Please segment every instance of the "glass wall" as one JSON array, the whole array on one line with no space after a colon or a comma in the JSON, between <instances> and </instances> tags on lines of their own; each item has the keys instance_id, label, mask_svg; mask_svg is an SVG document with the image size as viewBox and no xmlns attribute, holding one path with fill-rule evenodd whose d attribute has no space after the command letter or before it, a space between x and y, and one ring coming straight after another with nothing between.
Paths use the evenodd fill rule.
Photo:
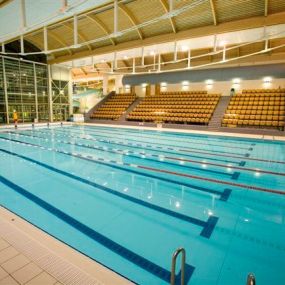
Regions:
<instances>
[{"instance_id":1,"label":"glass wall","mask_svg":"<svg viewBox=\"0 0 285 285\"><path fill-rule=\"evenodd\" d=\"M3 69L2 58L0 58L0 124L6 123L6 108L5 99L4 86L3 73Z\"/></svg>"},{"instance_id":2,"label":"glass wall","mask_svg":"<svg viewBox=\"0 0 285 285\"><path fill-rule=\"evenodd\" d=\"M70 112L70 107L69 92L72 92L72 88L69 88L70 70L60 66L51 66L51 78L49 81L49 75L48 66L44 64L23 60L13 58L5 56L0 56L0 123L13 123L13 115L14 109L18 114L19 123L40 121L38 122L43 122L51 120L56 121L64 121L68 119ZM49 113L52 109L52 114Z\"/></svg>"},{"instance_id":3,"label":"glass wall","mask_svg":"<svg viewBox=\"0 0 285 285\"><path fill-rule=\"evenodd\" d=\"M48 114L48 88L47 65L40 64L32 62L6 57L0 57L0 123L13 122L13 115L14 109L18 114L19 122L34 122L35 120L42 121L47 121L49 117ZM7 100L5 97L5 86L6 88ZM8 104L8 108L6 105L6 99ZM7 117L7 109L8 111L8 120Z\"/></svg>"},{"instance_id":4,"label":"glass wall","mask_svg":"<svg viewBox=\"0 0 285 285\"><path fill-rule=\"evenodd\" d=\"M69 105L68 86L69 82L64 80L52 80L52 92L53 112L53 117L54 121L62 121L66 120L69 116L69 111L70 103Z\"/></svg>"}]
</instances>

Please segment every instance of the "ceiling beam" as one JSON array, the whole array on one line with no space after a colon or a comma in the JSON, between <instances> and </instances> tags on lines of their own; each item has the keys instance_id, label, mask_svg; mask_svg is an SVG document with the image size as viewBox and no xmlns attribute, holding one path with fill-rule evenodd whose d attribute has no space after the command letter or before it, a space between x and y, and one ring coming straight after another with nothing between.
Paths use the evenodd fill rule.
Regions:
<instances>
[{"instance_id":1,"label":"ceiling beam","mask_svg":"<svg viewBox=\"0 0 285 285\"><path fill-rule=\"evenodd\" d=\"M265 4L264 15L266 18L268 15L268 6L269 2L268 4L269 0L265 0Z\"/></svg>"},{"instance_id":2,"label":"ceiling beam","mask_svg":"<svg viewBox=\"0 0 285 285\"><path fill-rule=\"evenodd\" d=\"M121 2L118 6L125 14L129 19L133 25L134 27L135 25L138 34L141 40L142 39L144 38L142 33L141 29L137 27L138 23L137 19L136 19L131 11L122 3Z\"/></svg>"},{"instance_id":3,"label":"ceiling beam","mask_svg":"<svg viewBox=\"0 0 285 285\"><path fill-rule=\"evenodd\" d=\"M52 38L52 39L57 42L62 46L60 47L64 47L68 46L67 42L66 42L58 36L51 31L48 31L48 37ZM34 40L33 36L32 35L29 37L30 36L26 37L26 39L27 41L32 43L36 46L41 50L44 50L43 42L41 41ZM72 55L73 53L71 49L67 49L66 51L67 51L69 55ZM52 47L51 49L53 49Z\"/></svg>"},{"instance_id":4,"label":"ceiling beam","mask_svg":"<svg viewBox=\"0 0 285 285\"><path fill-rule=\"evenodd\" d=\"M124 66L128 68L129 67L130 67L127 62L126 60L121 60L122 63L123 61Z\"/></svg>"},{"instance_id":5,"label":"ceiling beam","mask_svg":"<svg viewBox=\"0 0 285 285\"><path fill-rule=\"evenodd\" d=\"M270 14L266 17L262 16L254 17L246 19L222 23L216 26L214 25L205 26L177 32L176 34L172 33L150 37L151 38L144 38L144 40L137 40L120 43L115 46L107 46L98 48L91 51L84 51L75 53L71 56L61 56L53 59L48 62L51 64L58 63L84 57L97 54L95 55L105 54L110 52L121 51L130 49L135 48L140 48L144 46L170 42L182 40L217 34L244 30L261 27L280 24L285 24L285 12L281 12L283 13Z\"/></svg>"},{"instance_id":6,"label":"ceiling beam","mask_svg":"<svg viewBox=\"0 0 285 285\"><path fill-rule=\"evenodd\" d=\"M78 28L78 36L83 42L87 42L88 40L79 30ZM74 27L67 23L62 23L62 25L72 31L73 31ZM87 46L89 50L92 50L92 48L90 44L85 45Z\"/></svg>"},{"instance_id":7,"label":"ceiling beam","mask_svg":"<svg viewBox=\"0 0 285 285\"><path fill-rule=\"evenodd\" d=\"M214 2L214 0L209 0L210 2L211 8L213 19L214 25L217 25L217 16L215 7Z\"/></svg>"},{"instance_id":8,"label":"ceiling beam","mask_svg":"<svg viewBox=\"0 0 285 285\"><path fill-rule=\"evenodd\" d=\"M0 2L0 6L1 8L5 6L7 4L13 0L3 0L1 1Z\"/></svg>"},{"instance_id":9,"label":"ceiling beam","mask_svg":"<svg viewBox=\"0 0 285 285\"><path fill-rule=\"evenodd\" d=\"M85 74L83 75L87 75L88 74L84 68L84 67L79 68L81 69L81 71Z\"/></svg>"},{"instance_id":10,"label":"ceiling beam","mask_svg":"<svg viewBox=\"0 0 285 285\"><path fill-rule=\"evenodd\" d=\"M166 13L169 13L170 12L170 8L167 0L160 0L160 2L162 5ZM173 17L171 17L169 18L170 22L173 32L173 33L177 33L177 31Z\"/></svg>"},{"instance_id":11,"label":"ceiling beam","mask_svg":"<svg viewBox=\"0 0 285 285\"><path fill-rule=\"evenodd\" d=\"M51 37L52 38L63 46L64 47L69 45L63 40L51 31L48 31L48 37ZM71 49L67 49L67 51L71 56L72 54L72 53Z\"/></svg>"},{"instance_id":12,"label":"ceiling beam","mask_svg":"<svg viewBox=\"0 0 285 285\"><path fill-rule=\"evenodd\" d=\"M96 64L93 65L93 66L98 74L100 73L99 69L98 69Z\"/></svg>"},{"instance_id":13,"label":"ceiling beam","mask_svg":"<svg viewBox=\"0 0 285 285\"><path fill-rule=\"evenodd\" d=\"M106 34L104 35L110 36L111 32L110 32L105 24L99 19L94 15L87 14L86 17L93 22L98 26L99 26L101 30ZM110 38L110 42L111 42L114 47L116 44L114 40L115 39Z\"/></svg>"}]
</instances>

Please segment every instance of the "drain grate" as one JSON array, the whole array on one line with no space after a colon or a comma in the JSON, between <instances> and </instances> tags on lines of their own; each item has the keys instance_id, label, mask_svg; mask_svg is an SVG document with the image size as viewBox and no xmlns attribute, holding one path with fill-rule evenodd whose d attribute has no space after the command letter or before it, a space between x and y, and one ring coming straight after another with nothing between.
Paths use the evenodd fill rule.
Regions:
<instances>
[{"instance_id":1,"label":"drain grate","mask_svg":"<svg viewBox=\"0 0 285 285\"><path fill-rule=\"evenodd\" d=\"M31 239L23 232L17 229L12 225L5 221L0 219L0 236L4 239L11 245L30 259L45 271L55 278L60 282L67 285L103 285L103 283L95 279L86 273L76 266L70 263L64 259L58 256L48 249L36 241Z\"/></svg>"}]
</instances>

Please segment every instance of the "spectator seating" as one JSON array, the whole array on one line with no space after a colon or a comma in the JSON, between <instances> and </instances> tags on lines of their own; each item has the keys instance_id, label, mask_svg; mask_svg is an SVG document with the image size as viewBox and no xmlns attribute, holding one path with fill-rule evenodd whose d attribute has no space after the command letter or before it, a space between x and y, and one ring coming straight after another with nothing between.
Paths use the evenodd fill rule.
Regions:
<instances>
[{"instance_id":1,"label":"spectator seating","mask_svg":"<svg viewBox=\"0 0 285 285\"><path fill-rule=\"evenodd\" d=\"M152 122L161 123L159 122L171 123L208 124L220 98L220 94L207 94L207 91L193 91L185 92L181 91L179 92L162 92L158 95L145 97L140 103L127 117L128 120L135 121Z\"/></svg>"},{"instance_id":2,"label":"spectator seating","mask_svg":"<svg viewBox=\"0 0 285 285\"><path fill-rule=\"evenodd\" d=\"M242 94L237 94L232 97L223 119L222 122L222 126L227 127L244 127L273 128L277 128L284 131L285 111L285 89L252 89L250 90L243 90Z\"/></svg>"},{"instance_id":3,"label":"spectator seating","mask_svg":"<svg viewBox=\"0 0 285 285\"><path fill-rule=\"evenodd\" d=\"M128 108L135 100L137 96L130 94L116 94L112 96L90 116L90 118L95 119L105 119L118 120Z\"/></svg>"}]
</instances>

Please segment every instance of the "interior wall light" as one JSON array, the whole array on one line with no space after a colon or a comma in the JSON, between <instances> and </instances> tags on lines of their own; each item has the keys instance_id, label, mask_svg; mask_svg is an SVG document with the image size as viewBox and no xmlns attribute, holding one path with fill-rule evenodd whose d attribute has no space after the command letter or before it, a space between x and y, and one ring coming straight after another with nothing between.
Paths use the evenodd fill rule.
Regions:
<instances>
[{"instance_id":1,"label":"interior wall light","mask_svg":"<svg viewBox=\"0 0 285 285\"><path fill-rule=\"evenodd\" d=\"M182 81L182 91L188 91L189 89L189 81Z\"/></svg>"},{"instance_id":2,"label":"interior wall light","mask_svg":"<svg viewBox=\"0 0 285 285\"><path fill-rule=\"evenodd\" d=\"M268 76L266 77L264 77L263 80L263 88L270 88L272 84L272 77Z\"/></svg>"},{"instance_id":3,"label":"interior wall light","mask_svg":"<svg viewBox=\"0 0 285 285\"><path fill-rule=\"evenodd\" d=\"M234 78L232 82L233 82L234 85L239 85L241 81L241 79L239 78Z\"/></svg>"},{"instance_id":4,"label":"interior wall light","mask_svg":"<svg viewBox=\"0 0 285 285\"><path fill-rule=\"evenodd\" d=\"M269 77L264 77L263 80L264 83L271 83L272 81L272 77L271 77L267 76Z\"/></svg>"},{"instance_id":5,"label":"interior wall light","mask_svg":"<svg viewBox=\"0 0 285 285\"><path fill-rule=\"evenodd\" d=\"M210 79L206 80L205 84L206 82L206 88L208 89L212 89L213 87L213 85L214 81Z\"/></svg>"}]
</instances>

